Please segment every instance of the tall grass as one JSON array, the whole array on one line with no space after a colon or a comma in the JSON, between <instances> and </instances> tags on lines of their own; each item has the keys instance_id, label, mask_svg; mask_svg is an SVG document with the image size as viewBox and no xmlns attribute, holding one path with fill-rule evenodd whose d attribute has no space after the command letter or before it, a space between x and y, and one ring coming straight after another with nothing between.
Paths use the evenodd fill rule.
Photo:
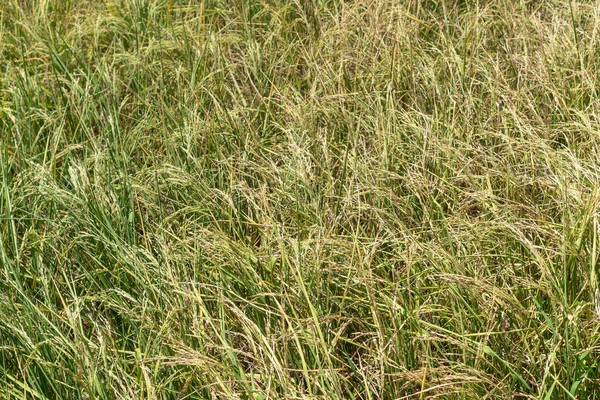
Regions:
<instances>
[{"instance_id":1,"label":"tall grass","mask_svg":"<svg viewBox=\"0 0 600 400\"><path fill-rule=\"evenodd\" d=\"M478 398L592 399L600 397L600 289L597 281L600 191L599 8L592 1L460 0L405 1L277 0L2 0L0 8L0 399L373 399Z\"/></svg>"}]
</instances>

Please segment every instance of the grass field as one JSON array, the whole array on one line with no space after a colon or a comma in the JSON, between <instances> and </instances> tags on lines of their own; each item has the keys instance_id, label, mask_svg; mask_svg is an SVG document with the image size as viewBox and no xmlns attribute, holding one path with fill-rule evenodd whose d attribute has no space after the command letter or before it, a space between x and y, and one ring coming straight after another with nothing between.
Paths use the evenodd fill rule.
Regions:
<instances>
[{"instance_id":1,"label":"grass field","mask_svg":"<svg viewBox=\"0 0 600 400\"><path fill-rule=\"evenodd\" d=\"M598 264L600 197L600 3L593 1L535 0L1 0L0 5L0 399L434 399L600 399L600 296Z\"/></svg>"}]
</instances>

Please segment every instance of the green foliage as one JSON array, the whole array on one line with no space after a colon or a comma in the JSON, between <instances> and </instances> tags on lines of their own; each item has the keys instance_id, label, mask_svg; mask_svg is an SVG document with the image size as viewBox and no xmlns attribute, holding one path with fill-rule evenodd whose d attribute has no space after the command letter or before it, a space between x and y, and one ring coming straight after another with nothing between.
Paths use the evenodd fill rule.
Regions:
<instances>
[{"instance_id":1,"label":"green foliage","mask_svg":"<svg viewBox=\"0 0 600 400\"><path fill-rule=\"evenodd\" d=\"M490 1L188 0L7 0L0 2L0 399L327 399L480 398L595 399L600 391L600 292L597 267L600 200L599 12L596 5L583 1Z\"/></svg>"}]
</instances>

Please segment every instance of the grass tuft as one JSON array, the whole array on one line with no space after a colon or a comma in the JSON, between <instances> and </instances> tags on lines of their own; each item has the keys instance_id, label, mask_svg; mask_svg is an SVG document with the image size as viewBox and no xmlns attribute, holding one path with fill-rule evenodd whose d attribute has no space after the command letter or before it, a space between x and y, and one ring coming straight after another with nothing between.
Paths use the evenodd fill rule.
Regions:
<instances>
[{"instance_id":1,"label":"grass tuft","mask_svg":"<svg viewBox=\"0 0 600 400\"><path fill-rule=\"evenodd\" d=\"M361 1L97 0L0 1L0 399L378 399L475 398L596 399L600 390L600 291L597 266L600 204L600 102L598 98L600 12L593 1Z\"/></svg>"}]
</instances>

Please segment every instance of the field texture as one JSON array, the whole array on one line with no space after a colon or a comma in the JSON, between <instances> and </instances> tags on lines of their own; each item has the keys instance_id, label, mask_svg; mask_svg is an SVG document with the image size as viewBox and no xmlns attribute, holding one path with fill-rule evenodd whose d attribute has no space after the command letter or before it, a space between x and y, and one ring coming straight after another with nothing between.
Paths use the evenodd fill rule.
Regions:
<instances>
[{"instance_id":1,"label":"field texture","mask_svg":"<svg viewBox=\"0 0 600 400\"><path fill-rule=\"evenodd\" d=\"M335 399L600 399L600 295L598 265L600 225L600 3L593 1L547 0L0 0L0 399Z\"/></svg>"}]
</instances>

